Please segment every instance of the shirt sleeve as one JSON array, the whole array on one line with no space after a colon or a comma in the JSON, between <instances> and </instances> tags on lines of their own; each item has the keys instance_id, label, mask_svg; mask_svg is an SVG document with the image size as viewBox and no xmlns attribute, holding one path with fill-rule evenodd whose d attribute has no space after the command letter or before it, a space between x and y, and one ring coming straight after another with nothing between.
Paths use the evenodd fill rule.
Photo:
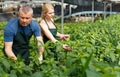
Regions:
<instances>
[{"instance_id":1,"label":"shirt sleeve","mask_svg":"<svg viewBox=\"0 0 120 77\"><path fill-rule=\"evenodd\" d=\"M34 22L34 34L37 38L37 36L41 36L41 30L39 24L36 22Z\"/></svg>"},{"instance_id":2,"label":"shirt sleeve","mask_svg":"<svg viewBox=\"0 0 120 77\"><path fill-rule=\"evenodd\" d=\"M4 42L13 42L14 37L17 31L18 19L16 18L12 19L7 23L7 24L4 29Z\"/></svg>"},{"instance_id":3,"label":"shirt sleeve","mask_svg":"<svg viewBox=\"0 0 120 77\"><path fill-rule=\"evenodd\" d=\"M4 31L4 42L13 42L13 39L14 35L13 31L9 29L6 27Z\"/></svg>"}]
</instances>

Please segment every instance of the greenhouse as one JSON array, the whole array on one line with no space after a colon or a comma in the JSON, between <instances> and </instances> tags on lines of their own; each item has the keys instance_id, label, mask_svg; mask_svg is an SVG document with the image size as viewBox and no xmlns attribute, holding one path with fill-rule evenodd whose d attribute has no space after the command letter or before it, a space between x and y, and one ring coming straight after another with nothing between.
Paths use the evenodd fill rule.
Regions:
<instances>
[{"instance_id":1,"label":"greenhouse","mask_svg":"<svg viewBox=\"0 0 120 77\"><path fill-rule=\"evenodd\" d=\"M120 0L0 0L0 45L1 43L0 50L0 77L120 77L120 13ZM44 12L43 7L47 2L49 7L48 11ZM55 34L49 30L54 30ZM24 57L27 53L28 57ZM42 59L41 56L41 51L42 52Z\"/></svg>"}]
</instances>

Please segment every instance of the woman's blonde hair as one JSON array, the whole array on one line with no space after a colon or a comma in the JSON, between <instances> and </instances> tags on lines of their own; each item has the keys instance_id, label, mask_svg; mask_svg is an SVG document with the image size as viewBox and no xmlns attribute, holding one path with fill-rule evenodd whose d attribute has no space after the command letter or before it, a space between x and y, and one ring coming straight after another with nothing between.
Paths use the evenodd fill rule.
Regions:
<instances>
[{"instance_id":1,"label":"woman's blonde hair","mask_svg":"<svg viewBox=\"0 0 120 77\"><path fill-rule=\"evenodd\" d=\"M42 7L42 12L41 16L44 20L45 17L45 15L49 10L50 9L54 9L53 5L50 3L44 3Z\"/></svg>"}]
</instances>

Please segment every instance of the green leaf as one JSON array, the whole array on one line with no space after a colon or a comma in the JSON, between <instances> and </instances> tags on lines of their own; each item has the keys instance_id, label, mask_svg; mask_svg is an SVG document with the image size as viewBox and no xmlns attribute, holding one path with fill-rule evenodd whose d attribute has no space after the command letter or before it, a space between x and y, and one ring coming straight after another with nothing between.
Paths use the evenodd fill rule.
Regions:
<instances>
[{"instance_id":1,"label":"green leaf","mask_svg":"<svg viewBox=\"0 0 120 77\"><path fill-rule=\"evenodd\" d=\"M43 74L44 73L39 72L35 72L31 77L44 77Z\"/></svg>"},{"instance_id":2,"label":"green leaf","mask_svg":"<svg viewBox=\"0 0 120 77\"><path fill-rule=\"evenodd\" d=\"M87 77L102 77L102 75L98 72L91 70L87 69L86 71Z\"/></svg>"}]
</instances>

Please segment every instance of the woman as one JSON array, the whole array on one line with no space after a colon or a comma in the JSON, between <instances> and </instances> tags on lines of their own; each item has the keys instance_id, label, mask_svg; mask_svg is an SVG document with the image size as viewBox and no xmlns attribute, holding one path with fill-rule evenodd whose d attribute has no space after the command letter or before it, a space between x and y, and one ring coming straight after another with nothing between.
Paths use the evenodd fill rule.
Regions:
<instances>
[{"instance_id":1,"label":"woman","mask_svg":"<svg viewBox=\"0 0 120 77\"><path fill-rule=\"evenodd\" d=\"M54 23L53 16L54 18L54 7L51 5L53 4L45 3L42 8L42 19L40 23L40 26L43 32L44 43L45 43L50 40L54 43L58 42L59 41L55 38L58 37L62 40L64 40L70 37L68 34L59 34L61 33L57 32L57 28L55 24ZM63 44L62 47L66 50L71 50L70 46L69 48L68 45L64 44ZM55 54L55 51L54 52Z\"/></svg>"}]
</instances>

